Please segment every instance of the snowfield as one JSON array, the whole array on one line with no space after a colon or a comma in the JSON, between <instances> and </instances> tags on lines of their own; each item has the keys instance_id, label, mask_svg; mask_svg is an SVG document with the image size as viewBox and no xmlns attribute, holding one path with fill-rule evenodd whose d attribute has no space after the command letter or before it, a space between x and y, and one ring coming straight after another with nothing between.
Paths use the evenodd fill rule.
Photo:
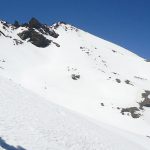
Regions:
<instances>
[{"instance_id":1,"label":"snowfield","mask_svg":"<svg viewBox=\"0 0 150 150\"><path fill-rule=\"evenodd\" d=\"M104 40L72 26L64 23L59 23L49 26L33 23L41 27L30 28L29 26L21 26L17 27L0 20L0 100L0 137L9 144L15 147L19 145L24 148L30 150L38 149L47 150L64 150L62 149L77 150L131 150L142 150L149 149L150 138L150 63L130 51L110 42ZM34 42L35 31L37 36L43 36L44 39L51 41L50 45L44 48L35 46ZM20 32L24 38L24 32L30 31L30 37L23 39L19 36ZM0 146L2 142L0 138ZM50 32L52 35L47 34ZM59 35L57 38L54 36Z\"/></svg>"},{"instance_id":2,"label":"snowfield","mask_svg":"<svg viewBox=\"0 0 150 150\"><path fill-rule=\"evenodd\" d=\"M114 129L113 127L102 124L97 125L87 119L76 114L59 106L55 105L44 99L35 94L34 94L9 80L4 79L0 77L0 133L0 137L6 141L10 145L12 145L17 148L18 145L25 149L30 150L79 150L127 150L148 150L148 144L144 143L146 147L142 147L140 140L140 135L138 138L129 133L121 132L119 134L119 130ZM127 138L124 134L128 134ZM0 147L1 145L1 139L0 141ZM134 137L136 139L131 139Z\"/></svg>"}]
</instances>

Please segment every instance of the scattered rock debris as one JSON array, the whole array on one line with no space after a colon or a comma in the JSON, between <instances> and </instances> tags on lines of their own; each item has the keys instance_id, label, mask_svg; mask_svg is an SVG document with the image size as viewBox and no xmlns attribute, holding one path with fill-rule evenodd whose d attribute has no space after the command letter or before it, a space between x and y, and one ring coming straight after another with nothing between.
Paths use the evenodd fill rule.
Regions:
<instances>
[{"instance_id":1,"label":"scattered rock debris","mask_svg":"<svg viewBox=\"0 0 150 150\"><path fill-rule=\"evenodd\" d=\"M85 52L88 56L92 54L92 51L89 49L85 47L82 47L81 45L80 50L81 48L83 52Z\"/></svg>"}]
</instances>

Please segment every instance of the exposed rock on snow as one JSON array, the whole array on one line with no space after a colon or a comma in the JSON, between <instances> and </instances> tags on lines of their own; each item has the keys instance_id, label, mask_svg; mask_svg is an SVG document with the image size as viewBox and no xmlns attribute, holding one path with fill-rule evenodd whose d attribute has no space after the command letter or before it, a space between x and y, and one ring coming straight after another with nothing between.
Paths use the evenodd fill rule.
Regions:
<instances>
[{"instance_id":1,"label":"exposed rock on snow","mask_svg":"<svg viewBox=\"0 0 150 150\"><path fill-rule=\"evenodd\" d=\"M24 43L22 41L17 39L13 39L14 41L14 45L19 45Z\"/></svg>"},{"instance_id":2,"label":"exposed rock on snow","mask_svg":"<svg viewBox=\"0 0 150 150\"><path fill-rule=\"evenodd\" d=\"M120 79L116 79L117 84L118 83L121 83L121 80Z\"/></svg>"},{"instance_id":3,"label":"exposed rock on snow","mask_svg":"<svg viewBox=\"0 0 150 150\"><path fill-rule=\"evenodd\" d=\"M131 107L127 108L123 108L122 107L121 112L124 116L125 113L130 113L133 118L138 118L142 115L141 114L137 112L141 111L136 107Z\"/></svg>"},{"instance_id":4,"label":"exposed rock on snow","mask_svg":"<svg viewBox=\"0 0 150 150\"><path fill-rule=\"evenodd\" d=\"M28 29L33 29L33 28L37 29L40 33L47 35L49 35L55 38L57 38L59 36L56 32L46 25L43 24L39 22L36 18L32 18L29 22L30 23L26 23L26 27L30 28Z\"/></svg>"},{"instance_id":5,"label":"exposed rock on snow","mask_svg":"<svg viewBox=\"0 0 150 150\"><path fill-rule=\"evenodd\" d=\"M73 80L76 80L80 79L80 75L74 74L71 75L71 76Z\"/></svg>"},{"instance_id":6,"label":"exposed rock on snow","mask_svg":"<svg viewBox=\"0 0 150 150\"><path fill-rule=\"evenodd\" d=\"M18 34L19 37L23 40L30 39L28 41L37 46L38 47L44 47L42 48L49 46L49 44L52 42L46 38L41 34L32 29L28 29L30 30L24 31L23 32Z\"/></svg>"},{"instance_id":7,"label":"exposed rock on snow","mask_svg":"<svg viewBox=\"0 0 150 150\"><path fill-rule=\"evenodd\" d=\"M104 103L101 103L101 106L104 106Z\"/></svg>"},{"instance_id":8,"label":"exposed rock on snow","mask_svg":"<svg viewBox=\"0 0 150 150\"><path fill-rule=\"evenodd\" d=\"M149 98L150 94L150 91L146 90L145 93L142 93L142 98L143 98L145 99L141 102L140 103L140 108L143 108L143 106L148 107L150 107L150 96Z\"/></svg>"},{"instance_id":9,"label":"exposed rock on snow","mask_svg":"<svg viewBox=\"0 0 150 150\"><path fill-rule=\"evenodd\" d=\"M130 80L125 80L125 83L133 86L133 85Z\"/></svg>"},{"instance_id":10,"label":"exposed rock on snow","mask_svg":"<svg viewBox=\"0 0 150 150\"><path fill-rule=\"evenodd\" d=\"M48 46L51 42L52 41L48 39L43 35L49 35L53 37L53 38L57 38L59 35L51 28L46 25L41 24L36 18L32 18L29 22L30 23L26 23L21 26L21 27L25 27L29 28L27 30L20 33L17 35L23 40L25 40L29 38L29 41L33 44L38 47L43 47L43 48ZM59 46L59 44L56 44L56 46ZM17 26L18 28L18 23ZM34 30L36 29L37 31Z\"/></svg>"},{"instance_id":11,"label":"exposed rock on snow","mask_svg":"<svg viewBox=\"0 0 150 150\"><path fill-rule=\"evenodd\" d=\"M0 30L0 35L2 35L6 37L4 33L1 31Z\"/></svg>"}]
</instances>

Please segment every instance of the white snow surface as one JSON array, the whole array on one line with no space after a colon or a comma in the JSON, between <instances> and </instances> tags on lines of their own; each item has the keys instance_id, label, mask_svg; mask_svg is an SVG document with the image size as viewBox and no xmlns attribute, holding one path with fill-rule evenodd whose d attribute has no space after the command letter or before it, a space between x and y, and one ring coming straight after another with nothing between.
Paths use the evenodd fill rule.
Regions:
<instances>
[{"instance_id":1,"label":"white snow surface","mask_svg":"<svg viewBox=\"0 0 150 150\"><path fill-rule=\"evenodd\" d=\"M131 149L146 149L149 142L150 130L150 109L139 110L142 116L136 120L129 115L122 115L119 108L135 107L139 107L139 102L143 101L142 94L145 90L150 90L150 63L133 53L117 45L104 40L67 24L60 23L58 28L54 29L55 24L51 27L60 35L56 39L49 36L45 36L49 39L61 45L58 47L53 43L45 48L39 48L26 41L22 41L17 34L27 29L23 26L16 29L11 25L4 30L2 21L0 23L0 31L11 37L6 37L0 34L0 75L15 82L14 86L15 94L12 87L7 85L10 90L6 90L6 94L2 102L7 107L11 107L8 115L8 122L4 123L2 128L7 128L3 131L4 139L8 140L16 145L20 145L28 149L43 149L53 149L95 149L114 150L129 149L133 146L138 146ZM51 104L51 102L67 108L85 117L93 119L93 123L87 121L71 113L63 108ZM7 133L8 123L13 118L21 117L21 121L14 122L12 133ZM49 135L51 130L55 125L56 141ZM24 132L30 123L29 119L34 121L31 127L28 132ZM79 80L72 80L72 74L80 75ZM129 148L116 143L120 143L124 141L129 144ZM13 39L21 40L23 44L16 45ZM26 93L23 88L18 88L17 83L30 91ZM16 131L19 125L23 123L25 128L18 128L22 131ZM7 97L14 98L14 103L11 104ZM70 127L77 121L78 122L76 127ZM70 138L70 143L68 146L66 143ZM20 137L22 143L15 143L15 141L19 142ZM112 142L105 142L108 138ZM64 142L59 145L60 139ZM115 80L119 78L120 84ZM22 92L22 100L20 99L21 95L20 89ZM107 143L104 148L102 143ZM64 113L58 113L60 109ZM3 86L1 87L5 89L8 87ZM125 81L130 81L128 85ZM105 106L100 106L102 102ZM67 117L62 116L67 113ZM30 94L32 92L38 95ZM115 146L112 149L113 142ZM112 140L111 136L116 139ZM87 136L85 131L88 131ZM19 132L17 135L14 132ZM22 137L19 136L22 132ZM27 142L32 142L31 145ZM107 129L103 130L105 126ZM10 111L13 110L14 114ZM67 136L65 140L66 132ZM125 138L125 140L120 139ZM49 147L54 145L54 147Z\"/></svg>"},{"instance_id":2,"label":"white snow surface","mask_svg":"<svg viewBox=\"0 0 150 150\"><path fill-rule=\"evenodd\" d=\"M140 143L143 139L142 137L134 135L130 133L120 131L110 126L103 124L96 124L91 121L74 113L59 106L55 105L48 101L12 82L11 80L7 80L1 77L0 78L0 96L1 94L0 103L0 137L8 144L14 146L18 150L16 146L20 146L28 150L100 150L134 150L132 149L141 150L148 150L148 139L147 142L145 136L145 143ZM1 139L0 141L0 148L1 146Z\"/></svg>"}]
</instances>

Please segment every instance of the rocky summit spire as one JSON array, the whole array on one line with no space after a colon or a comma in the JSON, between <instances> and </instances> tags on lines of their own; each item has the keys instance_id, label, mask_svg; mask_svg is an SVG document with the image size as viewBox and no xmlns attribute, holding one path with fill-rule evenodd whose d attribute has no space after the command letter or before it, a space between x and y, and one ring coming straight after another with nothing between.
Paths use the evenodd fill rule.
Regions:
<instances>
[{"instance_id":1,"label":"rocky summit spire","mask_svg":"<svg viewBox=\"0 0 150 150\"><path fill-rule=\"evenodd\" d=\"M42 48L49 46L52 41L52 40L47 39L45 36L46 35L48 35L54 38L57 38L59 35L50 27L44 24L40 23L37 19L33 17L28 23L22 24L28 29L20 33L18 33L18 36L23 40L29 39L27 40L36 46L39 47L44 47ZM38 32L36 31L37 29L38 31Z\"/></svg>"},{"instance_id":2,"label":"rocky summit spire","mask_svg":"<svg viewBox=\"0 0 150 150\"><path fill-rule=\"evenodd\" d=\"M29 25L30 28L34 28L38 29L42 27L42 25L37 19L33 17L34 18L30 18L32 19L30 20L28 25Z\"/></svg>"}]
</instances>

